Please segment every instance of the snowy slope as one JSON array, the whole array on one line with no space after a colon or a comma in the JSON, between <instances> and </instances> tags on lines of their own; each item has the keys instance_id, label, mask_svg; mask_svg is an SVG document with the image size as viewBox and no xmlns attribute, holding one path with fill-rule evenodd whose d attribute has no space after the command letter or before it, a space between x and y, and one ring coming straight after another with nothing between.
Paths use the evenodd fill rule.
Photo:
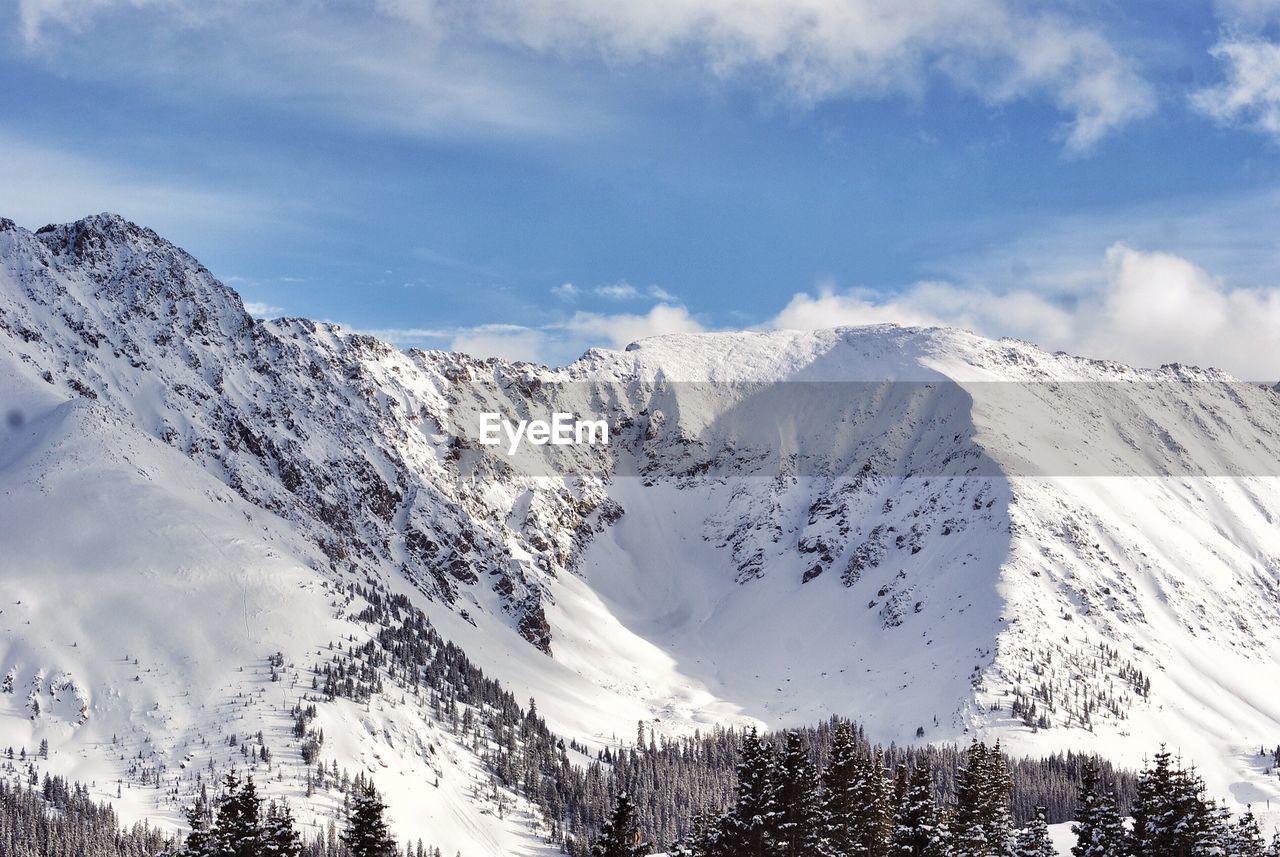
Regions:
<instances>
[{"instance_id":1,"label":"snowy slope","mask_svg":"<svg viewBox=\"0 0 1280 857\"><path fill-rule=\"evenodd\" d=\"M277 514L254 505L178 450L137 427L133 418L102 397L71 395L44 381L32 363L17 359L0 371L0 401L8 418L0 428L0 569L0 673L14 689L0 695L0 745L33 753L44 739L52 749L48 760L35 760L36 769L92 783L97 796L113 800L124 817L175 825L201 782L212 786L231 766L255 774L262 792L290 797L301 822L318 830L340 815L341 793L325 787L304 802L305 774L290 709L311 686L310 666L323 660L334 640L367 638L370 629L350 619L357 610L322 550ZM320 758L371 776L390 800L396 833L469 855L547 854L534 817L514 797L502 820L483 797L492 778L473 750L423 708L397 690L363 706L341 699L320 707L314 726L327 735ZM271 750L271 764L245 756L239 745ZM269 658L278 652L284 664L274 682ZM10 324L12 304L5 303L5 324ZM14 297L6 278L4 300Z\"/></svg>"},{"instance_id":2,"label":"snowy slope","mask_svg":"<svg viewBox=\"0 0 1280 857\"><path fill-rule=\"evenodd\" d=\"M885 328L660 337L553 369L438 352L409 352L304 319L258 323L202 266L158 236L107 214L33 233L0 221L0 350L5 408L19 413L0 452L5 598L0 653L22 692L0 696L0 745L51 742L55 763L106 782L146 741L175 766L237 713L240 733L272 728L277 759L292 722L264 659L277 650L299 669L334 637L359 633L339 588L368 574L414 599L436 626L567 736L625 742L641 718L673 731L725 720L808 723L838 712L861 718L879 740L951 740L978 729L1028 753L1091 745L1132 764L1165 739L1196 760L1212 787L1243 802L1280 794L1248 752L1279 742L1280 616L1280 403L1274 390L1183 366L1142 371L950 330ZM394 777L398 824L465 853L514 853L537 844L525 818L485 814L465 785L484 776L466 747L451 748L436 790L437 753L410 748L449 746L431 717L388 692L370 706L325 706L326 753ZM609 447L542 447L513 460L476 444L475 414L487 410L526 416L562 410L605 417L613 430ZM31 721L24 692L67 671L76 687ZM134 735L122 761L110 735Z\"/></svg>"}]
</instances>

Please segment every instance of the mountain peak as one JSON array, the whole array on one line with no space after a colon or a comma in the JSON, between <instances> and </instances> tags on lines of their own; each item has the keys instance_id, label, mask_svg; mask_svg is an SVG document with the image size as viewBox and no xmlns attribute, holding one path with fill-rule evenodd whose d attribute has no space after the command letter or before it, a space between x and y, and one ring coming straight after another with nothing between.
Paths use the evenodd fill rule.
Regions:
<instances>
[{"instance_id":1,"label":"mountain peak","mask_svg":"<svg viewBox=\"0 0 1280 857\"><path fill-rule=\"evenodd\" d=\"M222 340L235 340L254 327L237 293L216 279L195 257L154 232L115 213L103 212L63 224L49 224L34 232L8 225L0 233L7 235L5 261L16 281L52 300L60 290L77 306L68 312L82 325L127 330L130 336L148 340L158 335L156 325L169 329L165 335L212 336Z\"/></svg>"},{"instance_id":2,"label":"mountain peak","mask_svg":"<svg viewBox=\"0 0 1280 857\"><path fill-rule=\"evenodd\" d=\"M139 226L118 214L105 212L64 224L49 224L36 231L36 237L57 255L68 254L75 258L95 262L101 262L120 255L121 249L128 248L136 252L142 252L159 247L175 248L152 230Z\"/></svg>"}]
</instances>

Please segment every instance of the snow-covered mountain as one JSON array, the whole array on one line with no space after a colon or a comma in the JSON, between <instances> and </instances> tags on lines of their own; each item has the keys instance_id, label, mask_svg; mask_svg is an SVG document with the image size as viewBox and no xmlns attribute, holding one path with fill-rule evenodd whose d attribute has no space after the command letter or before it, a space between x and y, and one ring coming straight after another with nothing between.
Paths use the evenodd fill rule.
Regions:
<instances>
[{"instance_id":1,"label":"snow-covered mountain","mask_svg":"<svg viewBox=\"0 0 1280 857\"><path fill-rule=\"evenodd\" d=\"M566 735L597 745L630 739L641 719L670 732L717 722L811 723L837 712L863 720L876 740L951 741L973 732L998 734L1016 753L1092 747L1131 765L1165 740L1195 759L1213 788L1244 803L1280 793L1252 755L1280 738L1280 397L1275 389L1184 366L1141 370L943 329L868 328L654 337L619 352L593 350L563 370L394 347L306 319L252 320L236 295L181 249L113 215L35 231L0 224L0 641L0 746L51 744L50 768L97 784L110 797L142 767L178 771L236 761L227 734L264 734L276 753L270 789L297 792L300 761L290 711L334 641L368 639L350 584L374 580L425 610L436 628ZM422 706L390 687L364 706L340 700L320 708L326 755L377 774L403 835L426 835L449 853L540 853L528 808L491 813L481 759ZM608 446L528 447L516 458L477 442L479 412L525 417L565 411L609 422ZM174 818L174 804L162 789L121 788L126 812Z\"/></svg>"}]
</instances>

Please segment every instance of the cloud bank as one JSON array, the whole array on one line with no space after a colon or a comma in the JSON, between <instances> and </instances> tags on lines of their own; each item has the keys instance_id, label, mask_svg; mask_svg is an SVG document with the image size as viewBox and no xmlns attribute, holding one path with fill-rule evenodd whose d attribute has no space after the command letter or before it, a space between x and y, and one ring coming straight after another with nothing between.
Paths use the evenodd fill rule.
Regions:
<instances>
[{"instance_id":1,"label":"cloud bank","mask_svg":"<svg viewBox=\"0 0 1280 857\"><path fill-rule=\"evenodd\" d=\"M809 329L890 322L907 325L938 325L959 327L992 337L1009 336L1029 340L1045 348L1144 366L1178 362L1222 368L1246 380L1280 381L1280 352L1265 345L1280 339L1280 288L1234 288L1183 257L1161 252L1145 252L1118 243L1108 249L1096 279L1067 293L1026 290L989 291L926 281L889 296L855 290L839 292L827 285L813 294L797 293L767 327Z\"/></svg>"},{"instance_id":2,"label":"cloud bank","mask_svg":"<svg viewBox=\"0 0 1280 857\"><path fill-rule=\"evenodd\" d=\"M1098 27L1075 23L1043 6L1000 0L683 0L482 0L462 4L440 0L381 0L353 11L338 4L256 4L179 0L19 0L17 24L29 51L46 53L61 64L75 58L89 71L165 79L184 68L202 89L215 86L263 100L309 104L358 122L430 134L470 127L498 133L578 133L593 121L566 74L531 74L525 57L636 66L659 62L694 70L708 80L761 89L762 95L803 109L831 99L900 96L916 99L941 82L993 106L1028 99L1048 101L1064 116L1059 135L1070 152L1085 151L1110 132L1153 112L1156 96L1126 51Z\"/></svg>"}]
</instances>

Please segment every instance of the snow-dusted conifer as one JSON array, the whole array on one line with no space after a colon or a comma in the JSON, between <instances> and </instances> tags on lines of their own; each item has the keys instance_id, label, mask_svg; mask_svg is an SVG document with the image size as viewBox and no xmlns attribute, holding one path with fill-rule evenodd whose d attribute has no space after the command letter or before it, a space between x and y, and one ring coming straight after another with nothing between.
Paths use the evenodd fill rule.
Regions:
<instances>
[{"instance_id":1,"label":"snow-dusted conifer","mask_svg":"<svg viewBox=\"0 0 1280 857\"><path fill-rule=\"evenodd\" d=\"M278 803L274 802L270 803L262 825L260 851L261 857L299 857L302 851L302 842L296 829L291 809L283 800Z\"/></svg>"},{"instance_id":2,"label":"snow-dusted conifer","mask_svg":"<svg viewBox=\"0 0 1280 857\"><path fill-rule=\"evenodd\" d=\"M590 851L591 857L640 857L650 854L650 843L641 841L636 807L627 793L623 791L618 794L611 815L603 824L600 837Z\"/></svg>"},{"instance_id":3,"label":"snow-dusted conifer","mask_svg":"<svg viewBox=\"0 0 1280 857\"><path fill-rule=\"evenodd\" d=\"M893 857L946 857L947 851L946 843L933 793L932 777L926 761L921 761L911 771L895 817L890 852Z\"/></svg>"},{"instance_id":4,"label":"snow-dusted conifer","mask_svg":"<svg viewBox=\"0 0 1280 857\"><path fill-rule=\"evenodd\" d=\"M774 853L778 820L777 789L777 761L774 751L760 739L754 727L744 738L737 773L738 781L736 802L724 819L716 844L716 854L725 857L771 857Z\"/></svg>"},{"instance_id":5,"label":"snow-dusted conifer","mask_svg":"<svg viewBox=\"0 0 1280 857\"><path fill-rule=\"evenodd\" d=\"M1267 845L1256 817L1253 815L1251 804L1246 809L1231 827L1231 839L1230 852L1233 857L1267 857Z\"/></svg>"},{"instance_id":6,"label":"snow-dusted conifer","mask_svg":"<svg viewBox=\"0 0 1280 857\"><path fill-rule=\"evenodd\" d=\"M1015 853L1016 857L1057 857L1057 852L1049 834L1046 816L1046 811L1044 807L1036 807L1033 817L1029 823L1018 832Z\"/></svg>"},{"instance_id":7,"label":"snow-dusted conifer","mask_svg":"<svg viewBox=\"0 0 1280 857\"><path fill-rule=\"evenodd\" d=\"M851 724L842 721L835 727L831 755L823 776L825 799L823 806L823 831L821 853L826 857L852 857L856 852L856 833L853 826L858 816L858 801L856 789L863 767L860 751Z\"/></svg>"},{"instance_id":8,"label":"snow-dusted conifer","mask_svg":"<svg viewBox=\"0 0 1280 857\"><path fill-rule=\"evenodd\" d=\"M348 823L340 838L353 857L397 857L398 850L384 818L385 806L371 782L356 792L352 800Z\"/></svg>"},{"instance_id":9,"label":"snow-dusted conifer","mask_svg":"<svg viewBox=\"0 0 1280 857\"><path fill-rule=\"evenodd\" d=\"M810 759L808 750L799 732L793 731L787 734L785 751L779 769L777 796L778 800L779 821L777 825L777 854L787 857L812 857L816 852L820 838L821 806L819 796L817 771Z\"/></svg>"},{"instance_id":10,"label":"snow-dusted conifer","mask_svg":"<svg viewBox=\"0 0 1280 857\"><path fill-rule=\"evenodd\" d=\"M1130 851L1129 838L1117 808L1114 793L1102 787L1100 773L1096 760L1088 760L1083 767L1076 822L1071 829L1078 840L1072 848L1073 857L1122 857Z\"/></svg>"}]
</instances>

